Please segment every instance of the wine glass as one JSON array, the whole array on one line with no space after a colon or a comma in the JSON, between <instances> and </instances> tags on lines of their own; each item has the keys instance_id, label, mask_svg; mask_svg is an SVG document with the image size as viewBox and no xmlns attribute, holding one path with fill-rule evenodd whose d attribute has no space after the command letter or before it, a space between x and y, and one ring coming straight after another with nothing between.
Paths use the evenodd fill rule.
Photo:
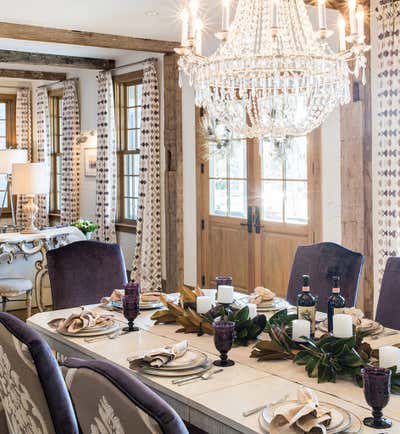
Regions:
<instances>
[{"instance_id":1,"label":"wine glass","mask_svg":"<svg viewBox=\"0 0 400 434\"><path fill-rule=\"evenodd\" d=\"M391 388L391 371L387 369L370 366L366 366L362 371L362 375L364 384L364 393L367 403L373 409L372 413L373 417L364 418L364 425L376 429L389 429L392 425L392 421L384 417L383 416L382 409L387 406L390 398Z\"/></svg>"},{"instance_id":2,"label":"wine glass","mask_svg":"<svg viewBox=\"0 0 400 434\"><path fill-rule=\"evenodd\" d=\"M128 327L123 328L123 331L128 332L135 332L139 330L139 328L134 326L134 321L140 313L139 302L140 304L140 285L137 283L129 282L125 289L125 294L122 298L123 309L123 313L125 317L128 321Z\"/></svg>"},{"instance_id":3,"label":"wine glass","mask_svg":"<svg viewBox=\"0 0 400 434\"><path fill-rule=\"evenodd\" d=\"M214 361L214 366L227 367L232 366L236 363L233 361L228 359L228 353L232 347L234 338L235 330L235 323L231 321L220 320L213 323L214 333L214 342L217 349L220 353L220 360Z\"/></svg>"}]
</instances>

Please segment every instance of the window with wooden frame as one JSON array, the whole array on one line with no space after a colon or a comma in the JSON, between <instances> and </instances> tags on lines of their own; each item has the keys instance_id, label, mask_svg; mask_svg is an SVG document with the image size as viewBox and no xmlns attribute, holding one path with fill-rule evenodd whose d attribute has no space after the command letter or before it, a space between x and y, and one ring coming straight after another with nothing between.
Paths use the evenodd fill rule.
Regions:
<instances>
[{"instance_id":1,"label":"window with wooden frame","mask_svg":"<svg viewBox=\"0 0 400 434\"><path fill-rule=\"evenodd\" d=\"M134 232L136 227L137 213L138 209L139 187L140 148L141 132L142 94L143 88L143 70L114 77L115 99L115 110L117 141L118 177L118 201L117 228L123 231Z\"/></svg>"},{"instance_id":2,"label":"window with wooden frame","mask_svg":"<svg viewBox=\"0 0 400 434\"><path fill-rule=\"evenodd\" d=\"M50 190L50 214L57 216L60 215L61 201L61 184L62 162L62 126L63 98L63 90L57 90L49 92L50 127L51 133L51 174L50 183L51 181Z\"/></svg>"},{"instance_id":3,"label":"window with wooden frame","mask_svg":"<svg viewBox=\"0 0 400 434\"><path fill-rule=\"evenodd\" d=\"M16 94L0 94L0 150L2 150L16 147ZM9 215L11 211L6 191L7 187L7 174L0 174L0 207L2 206L4 198L4 206L2 215Z\"/></svg>"}]
</instances>

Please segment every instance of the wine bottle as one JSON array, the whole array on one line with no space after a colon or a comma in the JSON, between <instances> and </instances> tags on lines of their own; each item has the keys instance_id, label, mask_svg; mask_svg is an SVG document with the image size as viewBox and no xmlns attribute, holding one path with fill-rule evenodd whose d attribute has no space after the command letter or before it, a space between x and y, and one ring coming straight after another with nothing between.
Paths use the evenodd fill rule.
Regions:
<instances>
[{"instance_id":1,"label":"wine bottle","mask_svg":"<svg viewBox=\"0 0 400 434\"><path fill-rule=\"evenodd\" d=\"M301 293L298 295L297 306L298 319L305 319L311 321L311 335L314 336L315 332L316 302L316 297L311 293L310 288L310 276L306 275L303 275L303 285Z\"/></svg>"},{"instance_id":2,"label":"wine bottle","mask_svg":"<svg viewBox=\"0 0 400 434\"><path fill-rule=\"evenodd\" d=\"M334 276L332 280L332 293L328 300L328 331L331 333L333 330L333 317L334 315L343 313L345 308L345 299L340 293L340 276Z\"/></svg>"}]
</instances>

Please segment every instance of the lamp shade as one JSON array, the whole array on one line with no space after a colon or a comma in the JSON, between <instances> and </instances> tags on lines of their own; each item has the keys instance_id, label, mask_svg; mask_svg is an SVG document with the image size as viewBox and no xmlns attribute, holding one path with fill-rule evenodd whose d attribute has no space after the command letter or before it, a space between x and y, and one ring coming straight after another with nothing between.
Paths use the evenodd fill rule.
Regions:
<instances>
[{"instance_id":1,"label":"lamp shade","mask_svg":"<svg viewBox=\"0 0 400 434\"><path fill-rule=\"evenodd\" d=\"M48 193L50 184L49 180L47 167L45 163L29 163L25 164L13 164L12 169L12 193L15 194L27 195L46 194Z\"/></svg>"},{"instance_id":2,"label":"lamp shade","mask_svg":"<svg viewBox=\"0 0 400 434\"><path fill-rule=\"evenodd\" d=\"M8 149L6 150L0 150L0 174L12 174L12 165L14 164L27 163L27 149Z\"/></svg>"}]
</instances>

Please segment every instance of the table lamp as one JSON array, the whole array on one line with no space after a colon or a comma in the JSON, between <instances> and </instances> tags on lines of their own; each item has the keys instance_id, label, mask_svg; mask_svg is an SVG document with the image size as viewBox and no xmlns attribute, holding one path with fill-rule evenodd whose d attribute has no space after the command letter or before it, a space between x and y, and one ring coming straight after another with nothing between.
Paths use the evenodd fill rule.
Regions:
<instances>
[{"instance_id":1,"label":"table lamp","mask_svg":"<svg viewBox=\"0 0 400 434\"><path fill-rule=\"evenodd\" d=\"M34 202L35 195L44 194L48 194L50 183L47 175L48 171L45 163L29 163L25 164L13 164L12 169L12 194L25 195L27 199L27 203L23 207L23 213L27 216L28 222L28 226L21 233L35 233L39 231L34 224L38 210L38 206Z\"/></svg>"},{"instance_id":2,"label":"table lamp","mask_svg":"<svg viewBox=\"0 0 400 434\"><path fill-rule=\"evenodd\" d=\"M11 183L12 165L20 163L26 163L28 159L27 149L7 149L5 150L0 150L0 174L3 174L7 176L7 184L5 189L0 191L0 192L4 193L2 203L0 210L0 219L2 214L2 211L5 207L6 199L7 197L10 205L12 217L12 221L15 227L16 223L14 207L14 203L12 199L11 188Z\"/></svg>"}]
</instances>

